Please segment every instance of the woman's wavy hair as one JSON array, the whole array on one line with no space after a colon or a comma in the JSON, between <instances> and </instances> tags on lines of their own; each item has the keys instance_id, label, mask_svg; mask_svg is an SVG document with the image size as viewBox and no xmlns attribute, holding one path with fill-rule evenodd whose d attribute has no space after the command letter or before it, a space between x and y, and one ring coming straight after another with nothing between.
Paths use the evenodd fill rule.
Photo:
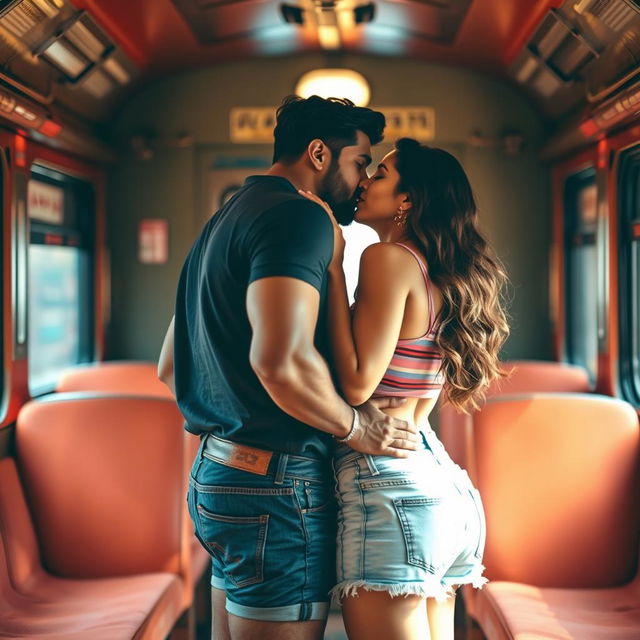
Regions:
<instances>
[{"instance_id":1,"label":"woman's wavy hair","mask_svg":"<svg viewBox=\"0 0 640 640\"><path fill-rule=\"evenodd\" d=\"M503 295L508 279L503 266L479 230L477 208L471 187L463 168L454 156L444 150L421 145L415 139L403 138L396 142L397 155L396 166L400 176L398 191L409 193L412 206L407 218L407 235L422 251L427 261L430 277L442 292L443 300L437 341L443 355L442 371L446 377L445 397L455 408L466 412L479 407L493 379L504 377L498 358L499 352L509 333Z\"/></svg>"}]
</instances>

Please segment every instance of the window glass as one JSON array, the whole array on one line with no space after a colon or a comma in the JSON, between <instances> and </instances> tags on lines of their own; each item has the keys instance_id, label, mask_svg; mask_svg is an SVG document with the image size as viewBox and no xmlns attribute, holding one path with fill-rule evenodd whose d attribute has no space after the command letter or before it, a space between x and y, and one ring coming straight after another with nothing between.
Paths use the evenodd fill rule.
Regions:
<instances>
[{"instance_id":1,"label":"window glass","mask_svg":"<svg viewBox=\"0 0 640 640\"><path fill-rule=\"evenodd\" d=\"M596 240L597 208L597 194L594 169L589 169L568 178L565 189L566 293L566 346L568 359L571 363L582 366L588 371L591 381L595 382L597 363L597 265Z\"/></svg>"},{"instance_id":2,"label":"window glass","mask_svg":"<svg viewBox=\"0 0 640 640\"><path fill-rule=\"evenodd\" d=\"M42 388L55 386L59 373L67 367L81 361L80 337L81 311L81 283L83 267L83 258L79 249L75 248L32 244L29 248L29 335L29 382L32 393Z\"/></svg>"},{"instance_id":3,"label":"window glass","mask_svg":"<svg viewBox=\"0 0 640 640\"><path fill-rule=\"evenodd\" d=\"M28 345L29 387L31 395L51 391L56 385L59 376L67 367L92 360L93 293L91 284L93 270L94 212L93 190L88 183L39 167L35 167L28 187L28 214L30 222L30 241L28 253Z\"/></svg>"}]
</instances>

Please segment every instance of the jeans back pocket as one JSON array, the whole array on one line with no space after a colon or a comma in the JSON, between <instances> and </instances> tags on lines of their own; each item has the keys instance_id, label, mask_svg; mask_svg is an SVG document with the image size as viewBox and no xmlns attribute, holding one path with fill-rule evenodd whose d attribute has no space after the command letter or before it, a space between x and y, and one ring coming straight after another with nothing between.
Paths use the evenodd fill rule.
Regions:
<instances>
[{"instance_id":1,"label":"jeans back pocket","mask_svg":"<svg viewBox=\"0 0 640 640\"><path fill-rule=\"evenodd\" d=\"M265 514L254 516L234 516L218 514L208 510L201 505L197 505L197 510L199 517L197 521L198 537L205 542L211 553L221 561L224 574L238 587L247 586L264 581L264 553L268 531L269 515Z\"/></svg>"},{"instance_id":2,"label":"jeans back pocket","mask_svg":"<svg viewBox=\"0 0 640 640\"><path fill-rule=\"evenodd\" d=\"M458 533L449 515L452 506L440 497L396 498L393 503L400 522L405 543L408 563L422 568L434 574L451 562L458 537Z\"/></svg>"}]
</instances>

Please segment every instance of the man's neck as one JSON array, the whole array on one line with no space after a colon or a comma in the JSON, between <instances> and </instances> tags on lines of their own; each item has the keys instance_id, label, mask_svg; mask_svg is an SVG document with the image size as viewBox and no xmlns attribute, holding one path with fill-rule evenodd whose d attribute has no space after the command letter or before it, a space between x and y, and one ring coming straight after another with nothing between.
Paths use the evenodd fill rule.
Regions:
<instances>
[{"instance_id":1,"label":"man's neck","mask_svg":"<svg viewBox=\"0 0 640 640\"><path fill-rule=\"evenodd\" d=\"M273 175L282 177L290 181L297 189L307 191L316 192L313 176L309 174L309 171L295 164L286 165L277 161L267 172L267 175Z\"/></svg>"}]
</instances>

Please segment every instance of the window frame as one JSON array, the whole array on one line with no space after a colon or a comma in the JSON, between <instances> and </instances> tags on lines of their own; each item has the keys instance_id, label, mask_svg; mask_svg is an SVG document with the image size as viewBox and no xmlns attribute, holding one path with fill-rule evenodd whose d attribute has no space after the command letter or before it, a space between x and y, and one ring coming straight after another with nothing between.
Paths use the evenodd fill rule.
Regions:
<instances>
[{"instance_id":1,"label":"window frame","mask_svg":"<svg viewBox=\"0 0 640 640\"><path fill-rule=\"evenodd\" d=\"M617 242L618 254L618 299L619 311L618 315L619 345L619 382L623 397L636 406L640 405L640 215L633 216L633 203L640 203L640 143L621 152L619 160L616 184L618 224Z\"/></svg>"},{"instance_id":2,"label":"window frame","mask_svg":"<svg viewBox=\"0 0 640 640\"><path fill-rule=\"evenodd\" d=\"M598 174L595 164L587 164L564 174L562 184L562 252L564 257L562 274L561 274L564 298L562 323L564 327L564 343L563 347L564 359L573 364L584 365L575 358L576 354L572 352L572 343L571 332L576 311L570 303L572 294L571 285L571 257L574 246L573 239L580 231L579 211L577 205L577 197L581 189L592 184L598 191ZM596 283L599 279L600 259L598 249L599 237L598 195L596 191L596 218L594 222L593 239L589 244L594 246L596 253ZM593 345L596 353L596 360L599 349L599 293L595 282L596 289L596 302L593 312L596 323L596 328ZM587 369L592 387L596 384L598 377L598 369L596 361L595 370L591 371Z\"/></svg>"},{"instance_id":3,"label":"window frame","mask_svg":"<svg viewBox=\"0 0 640 640\"><path fill-rule=\"evenodd\" d=\"M79 357L76 365L93 361L96 350L95 320L97 295L95 277L98 257L97 250L96 227L98 223L97 198L96 189L91 179L65 172L64 168L53 168L34 160L27 175L26 186L33 180L64 189L65 195L65 218L62 225L52 224L29 218L28 203L26 212L28 224L27 251L31 245L44 246L66 246L82 250L80 258L84 264L80 271L80 300L86 295L86 304L81 304L79 310ZM27 385L30 397L35 397L54 391L55 383L31 387L30 373L27 366ZM69 209L74 206L79 210L87 210L91 212L88 219L77 219L75 225L68 225ZM29 329L29 309L27 315L27 346ZM27 280L29 277L29 266L27 261ZM69 194L75 202L69 202ZM28 286L26 292L28 309Z\"/></svg>"}]
</instances>

